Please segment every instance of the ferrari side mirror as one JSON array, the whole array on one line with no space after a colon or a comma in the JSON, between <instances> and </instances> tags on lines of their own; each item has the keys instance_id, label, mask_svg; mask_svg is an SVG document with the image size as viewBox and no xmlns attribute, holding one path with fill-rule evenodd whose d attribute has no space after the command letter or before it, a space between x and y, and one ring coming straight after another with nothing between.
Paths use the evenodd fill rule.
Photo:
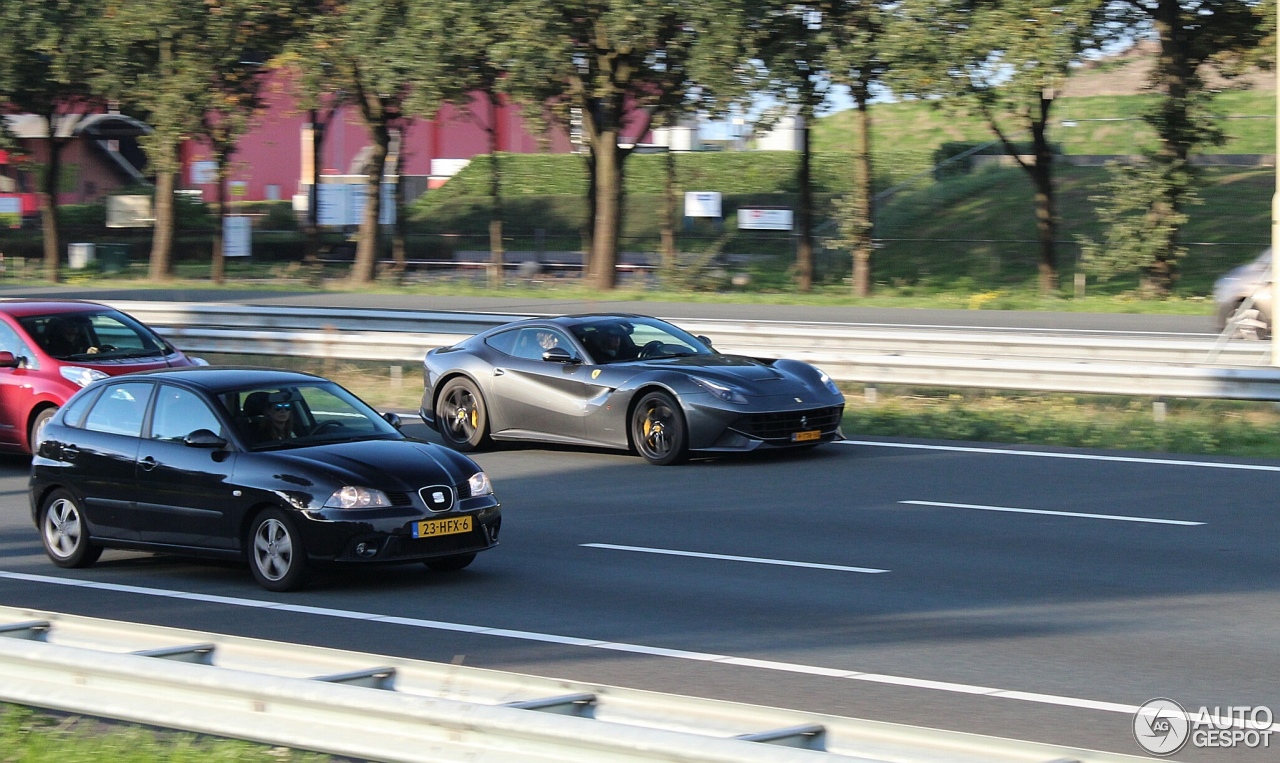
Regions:
<instances>
[{"instance_id":1,"label":"ferrari side mirror","mask_svg":"<svg viewBox=\"0 0 1280 763\"><path fill-rule=\"evenodd\" d=\"M581 362L564 348L560 347L553 347L544 351L541 356L543 361L548 362L568 364Z\"/></svg>"}]
</instances>

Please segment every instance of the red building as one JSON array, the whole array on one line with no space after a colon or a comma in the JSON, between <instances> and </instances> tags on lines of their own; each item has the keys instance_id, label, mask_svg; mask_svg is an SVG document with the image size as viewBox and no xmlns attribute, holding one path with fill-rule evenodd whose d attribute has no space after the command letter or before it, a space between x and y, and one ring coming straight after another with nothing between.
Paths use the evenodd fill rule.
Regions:
<instances>
[{"instance_id":1,"label":"red building","mask_svg":"<svg viewBox=\"0 0 1280 763\"><path fill-rule=\"evenodd\" d=\"M301 192L303 183L309 181L311 160L308 112L300 109L281 81L268 85L267 106L256 127L242 139L231 161L232 200L288 199ZM435 186L454 173L458 161L489 153L489 137L486 127L491 116L487 100L479 95L472 101L475 117L465 109L446 104L434 119L415 119L401 139L403 175L436 178ZM364 175L363 158L372 141L357 108L348 106L332 119L324 138L322 175ZM505 105L497 111L497 135L499 151L513 153L570 153L574 146L564 132L554 131L542 141L527 130L518 105ZM211 180L209 150L198 142L190 142L183 155L184 174L178 187L203 190L206 201L215 200L216 189Z\"/></svg>"}]
</instances>

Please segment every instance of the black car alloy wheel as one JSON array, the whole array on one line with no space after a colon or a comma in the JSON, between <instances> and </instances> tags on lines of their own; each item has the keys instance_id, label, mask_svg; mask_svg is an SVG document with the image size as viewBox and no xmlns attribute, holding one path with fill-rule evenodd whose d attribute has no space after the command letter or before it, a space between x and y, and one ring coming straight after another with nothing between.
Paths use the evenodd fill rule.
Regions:
<instances>
[{"instance_id":1,"label":"black car alloy wheel","mask_svg":"<svg viewBox=\"0 0 1280 763\"><path fill-rule=\"evenodd\" d=\"M307 561L306 552L294 522L285 511L277 509L266 509L255 519L250 533L249 560L254 577L261 586L271 591L288 591L300 587L307 576Z\"/></svg>"},{"instance_id":2,"label":"black car alloy wheel","mask_svg":"<svg viewBox=\"0 0 1280 763\"><path fill-rule=\"evenodd\" d=\"M655 465L667 465L683 462L688 456L688 446L685 423L681 410L668 394L661 392L653 392L644 396L634 408L631 425L631 436L637 450L646 460Z\"/></svg>"},{"instance_id":3,"label":"black car alloy wheel","mask_svg":"<svg viewBox=\"0 0 1280 763\"><path fill-rule=\"evenodd\" d=\"M456 378L447 382L438 399L436 413L441 435L448 445L456 450L467 452L480 449L488 440L488 425L486 408L481 394L470 380L463 378Z\"/></svg>"},{"instance_id":4,"label":"black car alloy wheel","mask_svg":"<svg viewBox=\"0 0 1280 763\"><path fill-rule=\"evenodd\" d=\"M40 525L43 544L48 557L59 567L74 568L92 565L100 557L102 549L90 542L80 503L72 494L64 490L57 490L50 494L46 500L40 516Z\"/></svg>"}]
</instances>

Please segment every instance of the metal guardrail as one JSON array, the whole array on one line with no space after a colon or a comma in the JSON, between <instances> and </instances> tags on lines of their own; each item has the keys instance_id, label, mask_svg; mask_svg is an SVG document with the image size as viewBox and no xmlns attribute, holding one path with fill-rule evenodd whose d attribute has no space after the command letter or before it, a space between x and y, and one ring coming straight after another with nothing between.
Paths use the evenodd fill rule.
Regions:
<instances>
[{"instance_id":1,"label":"metal guardrail","mask_svg":"<svg viewBox=\"0 0 1280 763\"><path fill-rule=\"evenodd\" d=\"M1204 362L1216 345L1213 337L1154 333L1131 334L1029 330L683 319L676 321L684 330L711 337L720 351L763 357L790 357L818 364L838 382L965 387L1155 396L1280 400L1280 370L1264 366L1269 343L1235 342L1220 348L1217 363ZM294 356L418 364L428 349L452 344L479 331L528 315L113 301L113 305L144 320L187 351Z\"/></svg>"},{"instance_id":2,"label":"metal guardrail","mask_svg":"<svg viewBox=\"0 0 1280 763\"><path fill-rule=\"evenodd\" d=\"M865 763L1137 763L1138 757L969 734L574 682L383 656L0 606L0 700L22 704L379 761L491 761L495 763L623 763L661 761L692 763L788 763L854 761Z\"/></svg>"}]
</instances>

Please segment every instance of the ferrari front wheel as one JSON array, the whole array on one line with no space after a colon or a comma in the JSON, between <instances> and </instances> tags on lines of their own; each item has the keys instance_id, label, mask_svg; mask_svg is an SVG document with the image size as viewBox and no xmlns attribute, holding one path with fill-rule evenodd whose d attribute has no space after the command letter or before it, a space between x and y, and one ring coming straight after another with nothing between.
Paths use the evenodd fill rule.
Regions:
<instances>
[{"instance_id":1,"label":"ferrari front wheel","mask_svg":"<svg viewBox=\"0 0 1280 763\"><path fill-rule=\"evenodd\" d=\"M439 431L446 445L458 451L469 452L482 448L488 441L488 430L487 411L482 395L473 383L465 378L459 377L448 381L440 394L436 406L436 415Z\"/></svg>"},{"instance_id":2,"label":"ferrari front wheel","mask_svg":"<svg viewBox=\"0 0 1280 763\"><path fill-rule=\"evenodd\" d=\"M643 397L636 406L631 417L631 436L636 449L649 463L657 465L669 465L684 462L688 456L688 443L687 430L682 412L678 405L666 392L651 392Z\"/></svg>"}]
</instances>

